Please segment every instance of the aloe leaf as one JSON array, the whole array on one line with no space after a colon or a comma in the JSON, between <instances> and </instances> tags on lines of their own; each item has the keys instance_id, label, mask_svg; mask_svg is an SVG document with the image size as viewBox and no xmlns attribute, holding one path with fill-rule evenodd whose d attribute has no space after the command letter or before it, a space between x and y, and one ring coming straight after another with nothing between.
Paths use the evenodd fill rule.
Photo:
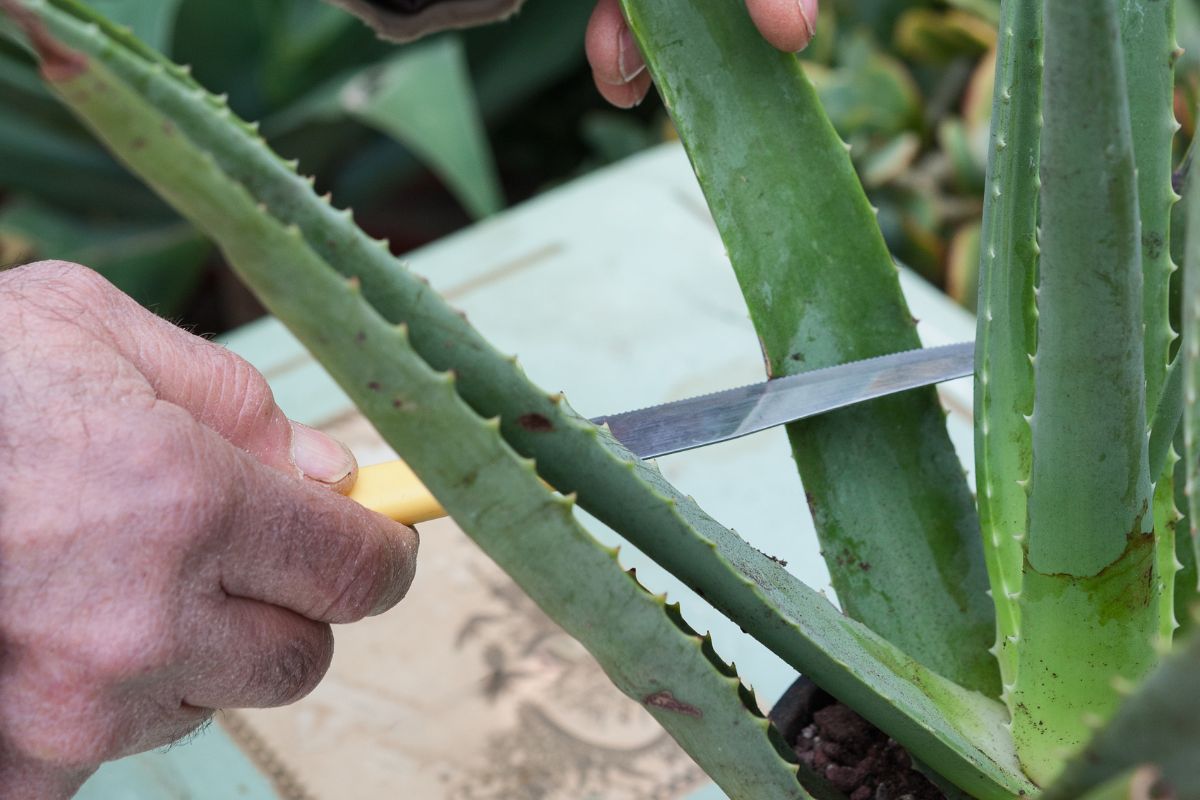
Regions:
<instances>
[{"instance_id":1,"label":"aloe leaf","mask_svg":"<svg viewBox=\"0 0 1200 800\"><path fill-rule=\"evenodd\" d=\"M1180 365L1181 359L1177 356L1168 367L1157 409L1153 417L1148 448L1148 459L1150 475L1159 474L1168 463L1174 464L1178 457L1172 450L1172 444L1179 430L1182 417L1184 396L1183 389L1183 378L1184 370Z\"/></svg>"},{"instance_id":2,"label":"aloe leaf","mask_svg":"<svg viewBox=\"0 0 1200 800\"><path fill-rule=\"evenodd\" d=\"M483 217L499 211L504 204L484 125L476 101L461 41L454 36L446 36L404 48L382 63L340 79L321 89L274 121L273 135L314 120L350 117L388 135L406 146L443 179L472 216Z\"/></svg>"},{"instance_id":3,"label":"aloe leaf","mask_svg":"<svg viewBox=\"0 0 1200 800\"><path fill-rule=\"evenodd\" d=\"M921 346L900 290L896 268L846 150L794 56L777 53L758 36L742 6L731 2L623 0L624 10L695 169L741 285L772 377ZM973 503L933 390L922 390L789 425L788 433L839 600L847 612L926 665L962 685L993 695L999 693L996 669L986 650L993 636L994 615L986 596L986 573Z\"/></svg>"},{"instance_id":4,"label":"aloe leaf","mask_svg":"<svg viewBox=\"0 0 1200 800\"><path fill-rule=\"evenodd\" d=\"M1175 38L1175 3L1148 4L1139 0L1120 0L1119 16L1137 180L1143 284L1144 353L1147 409L1152 413L1158 407L1166 379L1170 348L1175 336L1170 323L1170 281L1175 269L1169 247L1171 210L1178 198L1172 186L1172 141L1179 126L1174 115L1174 69L1178 47ZM1173 467L1154 469L1152 464L1150 475L1157 480L1152 504L1158 562L1160 634L1168 643L1175 628L1173 587L1176 570L1175 547L1175 525L1178 515L1173 503ZM1164 437L1169 442L1174 431L1166 431Z\"/></svg>"},{"instance_id":5,"label":"aloe leaf","mask_svg":"<svg viewBox=\"0 0 1200 800\"><path fill-rule=\"evenodd\" d=\"M405 326L388 323L363 300L357 281L347 281L308 247L298 229L273 218L247 191L222 172L210 155L173 130L172 122L94 61L53 84L139 175L147 175L175 206L216 237L243 279L321 360L384 436L406 458L459 524L556 622L585 645L621 690L644 706L733 798L806 798L781 742L731 668L716 657L709 640L686 627L676 608L643 590L616 562L616 553L593 540L573 517L574 499L556 496L539 481L532 462L513 453L498 432L498 421L481 418L456 395L454 374L434 371L412 351Z\"/></svg>"},{"instance_id":6,"label":"aloe leaf","mask_svg":"<svg viewBox=\"0 0 1200 800\"><path fill-rule=\"evenodd\" d=\"M996 619L995 654L999 664L1006 702L1011 703L1011 689L1016 678L1019 607L1016 600L1021 588L1024 537L1027 523L1027 496L1024 486L1031 472L1032 434L1028 421L1034 402L1033 366L1029 358L1035 350L1037 321L1033 289L1039 253L1036 239L1041 107L1042 57L1041 0L1005 0L1002 4L990 139L988 176L985 190L977 315L975 397L975 450L978 508Z\"/></svg>"},{"instance_id":7,"label":"aloe leaf","mask_svg":"<svg viewBox=\"0 0 1200 800\"><path fill-rule=\"evenodd\" d=\"M1025 771L1040 784L1054 777L1064 757L1088 738L1084 715L1108 716L1118 702L1112 679L1139 680L1157 661L1152 645L1159 632L1161 583L1157 568L1147 447L1138 195L1116 0L1046 0L1044 7L1045 53L1041 166L1041 256L1038 293L1038 320L1028 537L1020 597L1018 664L1012 702L1014 739Z\"/></svg>"},{"instance_id":8,"label":"aloe leaf","mask_svg":"<svg viewBox=\"0 0 1200 800\"><path fill-rule=\"evenodd\" d=\"M1144 341L1147 409L1156 409L1166 376L1170 345L1175 336L1169 321L1169 299L1170 277L1174 269L1169 248L1171 208L1179 198L1171 186L1172 164L1172 141L1179 126L1174 115L1174 66L1178 46L1175 40L1175 4L1171 2L1147 3L1142 0L1119 0L1119 20L1124 61L1131 134L1137 172L1137 191L1141 224L1140 243L1142 252Z\"/></svg>"},{"instance_id":9,"label":"aloe leaf","mask_svg":"<svg viewBox=\"0 0 1200 800\"><path fill-rule=\"evenodd\" d=\"M1200 181L1194 172L1187 181L1187 235L1185 248L1181 306L1181 321L1183 344L1180 350L1184 398L1183 435L1185 470L1185 491L1187 503L1188 530L1193 558L1192 565L1200 565L1200 533L1197 528L1200 517L1200 405L1197 398L1200 393Z\"/></svg>"},{"instance_id":10,"label":"aloe leaf","mask_svg":"<svg viewBox=\"0 0 1200 800\"><path fill-rule=\"evenodd\" d=\"M482 417L501 417L502 433L523 454L536 456L540 473L562 491L578 491L580 504L609 524L788 661L892 734L925 762L980 798L1002 798L1033 789L1017 768L1010 741L1003 729L1003 707L931 672L837 610L777 564L707 516L691 499L681 495L649 464L638 461L606 433L576 416L559 396L551 396L527 381L514 360L499 355L468 323L420 280L350 222L348 213L337 211L313 195L305 181L274 155L254 132L177 68L101 26L81 7L65 0L50 3L27 0L56 37L99 62L127 86L135 87L144 103L170 119L167 127L146 126L157 142L187 143L210 154L227 177L247 190L283 224L295 225L311 250L344 275L360 280L364 298L391 323L406 322L413 348L436 369L457 372L456 390ZM92 117L90 124L126 162L138 164L144 150L119 116ZM175 197L187 178L161 176L153 164L141 168L141 174L167 196ZM81 114L92 115L97 104L81 107L90 97L61 93ZM209 231L222 242L227 232Z\"/></svg>"},{"instance_id":11,"label":"aloe leaf","mask_svg":"<svg viewBox=\"0 0 1200 800\"><path fill-rule=\"evenodd\" d=\"M1200 701L1200 637L1190 636L1135 689L1123 684L1124 699L1114 717L1067 766L1060 777L1043 795L1043 800L1072 800L1136 767L1150 765L1156 768L1164 792L1150 797L1171 797L1188 800L1200 797Z\"/></svg>"},{"instance_id":12,"label":"aloe leaf","mask_svg":"<svg viewBox=\"0 0 1200 800\"><path fill-rule=\"evenodd\" d=\"M454 191L472 215L482 217L499 211L504 204L498 177L472 85L460 39L453 37L442 37L431 42L407 50L370 73L351 81L342 91L342 103L351 116L394 137L408 146L438 173Z\"/></svg>"}]
</instances>

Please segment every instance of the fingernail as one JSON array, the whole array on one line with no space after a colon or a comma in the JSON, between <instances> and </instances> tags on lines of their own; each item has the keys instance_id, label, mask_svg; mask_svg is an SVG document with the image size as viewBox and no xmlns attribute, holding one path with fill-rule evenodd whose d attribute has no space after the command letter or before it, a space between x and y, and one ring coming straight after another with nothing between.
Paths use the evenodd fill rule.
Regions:
<instances>
[{"instance_id":1,"label":"fingernail","mask_svg":"<svg viewBox=\"0 0 1200 800\"><path fill-rule=\"evenodd\" d=\"M817 16L817 0L797 0L799 12L806 32L804 42L800 49L802 50L806 48L815 34L815 23Z\"/></svg>"},{"instance_id":2,"label":"fingernail","mask_svg":"<svg viewBox=\"0 0 1200 800\"><path fill-rule=\"evenodd\" d=\"M626 84L631 82L646 69L646 65L634 38L628 27L622 27L618 36L618 65L622 78Z\"/></svg>"},{"instance_id":3,"label":"fingernail","mask_svg":"<svg viewBox=\"0 0 1200 800\"><path fill-rule=\"evenodd\" d=\"M355 467L354 457L342 443L319 431L292 421L292 456L295 464L308 478L324 483L335 484L347 478Z\"/></svg>"}]
</instances>

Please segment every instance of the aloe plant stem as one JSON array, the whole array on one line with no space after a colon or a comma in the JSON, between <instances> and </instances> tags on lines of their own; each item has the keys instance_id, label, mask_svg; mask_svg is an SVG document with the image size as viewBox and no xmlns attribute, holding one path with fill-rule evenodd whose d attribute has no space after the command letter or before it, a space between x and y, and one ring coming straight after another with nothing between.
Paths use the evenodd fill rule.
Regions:
<instances>
[{"instance_id":1,"label":"aloe plant stem","mask_svg":"<svg viewBox=\"0 0 1200 800\"><path fill-rule=\"evenodd\" d=\"M1036 350L1036 317L1034 286L1038 256L1036 237L1041 123L1042 43L1041 0L1004 0L1001 8L987 180L984 201L976 343L975 418L977 501L997 624L995 649L1004 688L1002 696L1009 703L1016 675L1020 588L1027 519L1026 483L1031 472L1032 446L1028 415L1032 413L1034 384L1031 356Z\"/></svg>"},{"instance_id":2,"label":"aloe plant stem","mask_svg":"<svg viewBox=\"0 0 1200 800\"><path fill-rule=\"evenodd\" d=\"M772 377L921 346L901 293L895 267L845 146L829 121L794 55L777 53L757 35L741 2L622 0L625 13L696 172L742 288ZM999 688L997 668L986 652L994 632L994 614L986 596L986 571L973 504L933 390L922 390L794 424L787 429L836 592L844 610L923 663L964 686L996 696Z\"/></svg>"},{"instance_id":3,"label":"aloe plant stem","mask_svg":"<svg viewBox=\"0 0 1200 800\"><path fill-rule=\"evenodd\" d=\"M1118 702L1113 679L1139 680L1157 660L1153 647L1161 619L1147 447L1138 194L1116 0L1045 0L1044 122L1041 158L1041 258L1038 291L1038 333L1032 425L1033 458L1029 500L1029 527L1021 595L1017 674L1013 695L1013 735L1025 771L1039 783L1052 779L1067 754L1088 738L1085 715L1108 716Z\"/></svg>"}]
</instances>

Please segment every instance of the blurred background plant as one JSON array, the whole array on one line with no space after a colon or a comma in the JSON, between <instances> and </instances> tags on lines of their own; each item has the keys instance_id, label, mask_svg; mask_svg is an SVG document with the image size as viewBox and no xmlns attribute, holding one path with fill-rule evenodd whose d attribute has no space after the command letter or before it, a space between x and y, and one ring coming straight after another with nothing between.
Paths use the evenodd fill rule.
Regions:
<instances>
[{"instance_id":1,"label":"blurred background plant","mask_svg":"<svg viewBox=\"0 0 1200 800\"><path fill-rule=\"evenodd\" d=\"M594 91L581 44L592 0L528 0L522 13L510 22L397 47L378 40L356 20L315 0L90 0L94 6L192 70L204 85L228 93L231 106L243 118L261 120L263 133L277 150L293 159L374 235L388 238L399 254L581 174L672 137L664 112L653 98L631 113L606 107ZM999 1L995 0L824 0L815 39L802 58L832 120L849 144L894 255L973 309ZM0 39L0 267L52 254L94 266L145 305L204 332L220 332L257 316L258 307L236 284L208 243L127 173L45 92L26 53ZM1200 92L1200 0L1179 0L1178 38L1185 51L1176 73L1180 155L1194 132Z\"/></svg>"},{"instance_id":2,"label":"blurred background plant","mask_svg":"<svg viewBox=\"0 0 1200 800\"><path fill-rule=\"evenodd\" d=\"M661 136L653 107L629 116L607 108L595 94L583 55L583 33L590 10L589 3L534 0L515 21L399 47L380 41L354 18L315 0L92 0L92 5L192 70L202 84L229 95L230 106L243 118L261 121L261 130L278 152L295 159L340 206L352 206L360 223L375 235L389 238L396 252L408 251L572 175L646 147ZM116 163L42 87L29 56L11 42L0 41L0 267L51 254L89 264L152 309L207 331L221 331L254 317L258 309L230 277L209 244Z\"/></svg>"}]
</instances>

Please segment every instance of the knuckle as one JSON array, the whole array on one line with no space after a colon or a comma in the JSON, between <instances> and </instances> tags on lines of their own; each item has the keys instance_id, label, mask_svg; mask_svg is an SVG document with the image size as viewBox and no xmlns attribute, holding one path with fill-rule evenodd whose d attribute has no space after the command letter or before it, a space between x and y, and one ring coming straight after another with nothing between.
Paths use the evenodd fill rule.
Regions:
<instances>
[{"instance_id":1,"label":"knuckle","mask_svg":"<svg viewBox=\"0 0 1200 800\"><path fill-rule=\"evenodd\" d=\"M328 625L316 625L313 631L306 635L296 637L286 642L264 668L264 673L254 677L255 682L264 687L267 700L263 706L270 707L290 704L309 694L318 684L327 671L332 660L333 646L332 632Z\"/></svg>"},{"instance_id":2,"label":"knuckle","mask_svg":"<svg viewBox=\"0 0 1200 800\"><path fill-rule=\"evenodd\" d=\"M59 314L73 310L81 314L91 311L97 303L105 304L120 296L119 291L105 278L90 268L76 263L58 260L51 260L32 263L12 271L9 275L8 283L15 291L36 308L52 310Z\"/></svg>"},{"instance_id":3,"label":"knuckle","mask_svg":"<svg viewBox=\"0 0 1200 800\"><path fill-rule=\"evenodd\" d=\"M223 371L222 383L229 388L223 390L234 392L234 406L238 409L237 420L238 428L247 434L256 431L264 430L274 421L283 421L283 416L277 406L272 389L266 379L259 370L243 358L228 351L225 351L227 367Z\"/></svg>"},{"instance_id":4,"label":"knuckle","mask_svg":"<svg viewBox=\"0 0 1200 800\"><path fill-rule=\"evenodd\" d=\"M275 404L273 392L264 376L246 359L221 347L228 360L228 368L234 383L243 401L243 409L249 416L273 413Z\"/></svg>"},{"instance_id":5,"label":"knuckle","mask_svg":"<svg viewBox=\"0 0 1200 800\"><path fill-rule=\"evenodd\" d=\"M273 461L288 451L291 440L291 428L284 413L279 408L267 379L249 362L219 345L207 341L195 340L190 343L200 362L206 364L198 412L199 420L221 431L223 436L258 458Z\"/></svg>"},{"instance_id":6,"label":"knuckle","mask_svg":"<svg viewBox=\"0 0 1200 800\"><path fill-rule=\"evenodd\" d=\"M326 582L326 592L320 618L339 623L358 621L368 615L373 607L380 583L378 559L373 552L368 537L343 534L333 543L334 552L329 562L336 565L332 572L333 580Z\"/></svg>"},{"instance_id":7,"label":"knuckle","mask_svg":"<svg viewBox=\"0 0 1200 800\"><path fill-rule=\"evenodd\" d=\"M335 573L338 577L332 585L332 600L328 603L322 618L340 623L357 621L367 616L383 612L398 603L407 592L413 578L416 544L414 531L411 540L396 538L372 531L367 533L357 533L355 537L344 544L342 557L333 562L342 565Z\"/></svg>"}]
</instances>

